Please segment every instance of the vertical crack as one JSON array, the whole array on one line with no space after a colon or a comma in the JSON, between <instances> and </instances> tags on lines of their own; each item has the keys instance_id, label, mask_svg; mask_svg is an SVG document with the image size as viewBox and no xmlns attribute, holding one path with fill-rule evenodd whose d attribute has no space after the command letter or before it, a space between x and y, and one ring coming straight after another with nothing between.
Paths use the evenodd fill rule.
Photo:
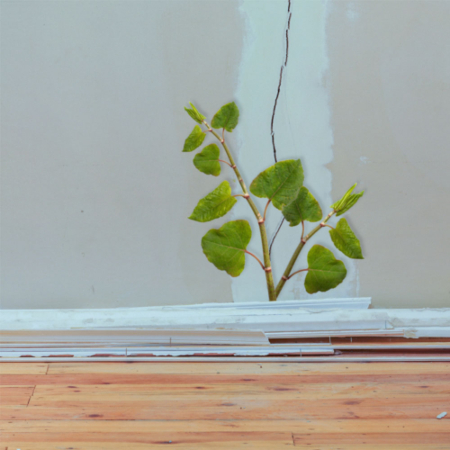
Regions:
<instances>
[{"instance_id":1,"label":"vertical crack","mask_svg":"<svg viewBox=\"0 0 450 450\"><path fill-rule=\"evenodd\" d=\"M288 60L289 48L289 36L290 24L292 15L291 8L291 0L288 0L288 17L287 24L285 32L286 38L286 50L284 63L282 65L280 71L279 81L273 109L272 117L271 122L271 130L272 142L274 158L275 162L277 162L277 153L275 141L274 127L274 123L277 106L278 100L280 94L283 78L284 69L286 68Z\"/></svg>"},{"instance_id":2,"label":"vertical crack","mask_svg":"<svg viewBox=\"0 0 450 450\"><path fill-rule=\"evenodd\" d=\"M284 69L287 67L289 52L289 33L292 14L291 9L291 0L288 0L288 6L287 15L288 13L287 23L285 31L286 41L285 52L285 58L280 70L280 74L278 86L274 104L271 122L271 132L273 151L275 163L277 163L277 153L275 141L274 127L274 123L277 105L281 89L283 78ZM277 236L284 222L284 218L283 218L271 240L269 251L269 258L271 255L272 247Z\"/></svg>"}]
</instances>

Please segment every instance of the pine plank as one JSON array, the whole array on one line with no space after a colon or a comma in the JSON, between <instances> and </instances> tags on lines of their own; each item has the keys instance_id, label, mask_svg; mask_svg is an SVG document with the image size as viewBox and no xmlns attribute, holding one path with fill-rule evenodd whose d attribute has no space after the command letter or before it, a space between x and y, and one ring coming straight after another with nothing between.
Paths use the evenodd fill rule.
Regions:
<instances>
[{"instance_id":1,"label":"pine plank","mask_svg":"<svg viewBox=\"0 0 450 450\"><path fill-rule=\"evenodd\" d=\"M0 376L6 375L27 374L46 374L48 369L48 363L38 363L40 362L32 363L2 363L0 360Z\"/></svg>"},{"instance_id":2,"label":"pine plank","mask_svg":"<svg viewBox=\"0 0 450 450\"><path fill-rule=\"evenodd\" d=\"M125 442L73 442L69 443L65 441L61 442L46 442L10 441L5 441L2 445L6 444L6 450L14 450L18 449L23 450L149 450L149 443L133 443L131 448L129 443ZM265 442L237 441L230 443L229 441L221 442L213 442L185 444L176 448L186 450L207 450L211 449L230 450L231 446L236 449L259 450L281 450L286 448L295 447L291 438L289 441L275 442ZM168 442L157 444L152 444L151 448L167 448ZM434 447L430 447L426 450L442 450L442 448Z\"/></svg>"},{"instance_id":3,"label":"pine plank","mask_svg":"<svg viewBox=\"0 0 450 450\"><path fill-rule=\"evenodd\" d=\"M33 386L16 386L12 385L14 386L0 386L0 399L6 396L28 395L31 395L33 392L35 387Z\"/></svg>"},{"instance_id":4,"label":"pine plank","mask_svg":"<svg viewBox=\"0 0 450 450\"><path fill-rule=\"evenodd\" d=\"M192 405L201 408L228 406L252 407L256 405L268 405L281 406L293 411L297 407L314 408L320 399L320 407L342 408L357 405L363 407L386 407L390 406L398 408L419 406L425 403L429 406L445 407L450 404L450 395L445 396L439 395L432 396L392 398L391 397L361 398L354 396L316 398L310 396L306 398L299 394L282 395L278 396L266 395L249 395L243 396L238 393L233 395L227 394L213 394L206 396L176 396L168 397L164 395L150 395L136 399L125 396L91 396L87 395L37 396L32 396L29 407L92 407L103 406L107 408L125 408L137 406L144 407L164 408L169 407L189 409Z\"/></svg>"},{"instance_id":5,"label":"pine plank","mask_svg":"<svg viewBox=\"0 0 450 450\"><path fill-rule=\"evenodd\" d=\"M423 431L429 433L450 433L450 420L436 420L434 417L430 419L356 420L220 420L144 420L139 421L127 420L34 420L0 421L0 432L19 433L40 433L71 432L75 433L94 432L100 433L107 432L151 433L156 432L223 432L227 431L244 432L290 432L298 434L332 433L419 433Z\"/></svg>"},{"instance_id":6,"label":"pine plank","mask_svg":"<svg viewBox=\"0 0 450 450\"><path fill-rule=\"evenodd\" d=\"M220 432L176 432L167 431L163 432L144 433L116 432L102 432L104 433L90 432L77 433L69 432L56 432L50 433L46 432L36 433L3 433L1 438L7 441L36 442L123 442L129 443L168 444L179 445L199 443L222 442L229 442L231 446L236 441L243 442L241 441L283 442L292 441L292 433L268 432L263 431L253 432L236 432L232 431Z\"/></svg>"},{"instance_id":7,"label":"pine plank","mask_svg":"<svg viewBox=\"0 0 450 450\"><path fill-rule=\"evenodd\" d=\"M368 444L380 444L387 445L410 444L417 445L422 444L424 449L428 449L428 445L439 444L446 444L450 449L450 432L444 433L437 433L420 432L416 433L391 433L387 434L383 433L332 433L310 434L293 434L295 446L300 445L307 446L314 448L318 445L335 445L339 442L339 445L348 444L364 446Z\"/></svg>"},{"instance_id":8,"label":"pine plank","mask_svg":"<svg viewBox=\"0 0 450 450\"><path fill-rule=\"evenodd\" d=\"M160 362L130 362L115 363L111 362L91 363L49 363L49 374L107 374L111 373L118 374L200 374L249 374L304 375L347 374L358 375L371 373L373 375L392 374L392 363L286 363L212 363L204 362L200 363ZM397 371L406 374L450 374L450 363L443 362L433 363L396 363Z\"/></svg>"},{"instance_id":9,"label":"pine plank","mask_svg":"<svg viewBox=\"0 0 450 450\"><path fill-rule=\"evenodd\" d=\"M361 374L335 375L331 374L315 375L278 375L274 374L262 375L242 374L244 375L228 374L196 375L192 374L116 374L112 373L102 374L59 374L37 375L4 375L0 377L0 385L28 385L32 384L41 385L71 385L126 384L196 384L200 385L209 383L218 384L247 383L278 384L336 383L359 383L363 382L382 383L394 382L405 383L415 383L428 384L436 382L444 382L449 380L449 374L443 373L403 373L399 370L392 370L391 374L375 374L371 373Z\"/></svg>"},{"instance_id":10,"label":"pine plank","mask_svg":"<svg viewBox=\"0 0 450 450\"><path fill-rule=\"evenodd\" d=\"M369 402L362 404L355 404L351 401L346 404L342 400L336 401L332 400L316 402L310 401L279 402L278 404L268 401L250 401L235 399L234 402L226 402L219 404L213 402L197 404L188 403L178 404L175 400L167 404L161 403L154 403L136 406L110 405L98 405L88 406L80 405L42 406L16 407L0 406L0 420L87 420L91 419L112 420L259 420L328 420L351 419L429 419L434 418L442 412L448 410L448 404L441 400L417 402L409 402L401 404L387 400L382 404L373 405Z\"/></svg>"},{"instance_id":11,"label":"pine plank","mask_svg":"<svg viewBox=\"0 0 450 450\"><path fill-rule=\"evenodd\" d=\"M306 385L282 384L273 385L269 384L208 384L202 385L194 384L128 385L84 385L76 386L42 385L37 386L34 392L34 397L51 396L55 398L60 396L75 397L83 396L96 397L102 397L107 401L114 399L127 398L134 401L140 401L150 396L195 396L228 395L255 395L262 396L273 395L278 398L287 397L311 399L326 398L345 398L349 397L370 398L386 397L393 398L440 395L450 395L450 383L446 381L433 383L429 385L411 383L407 384L399 383L346 383L336 384L310 383Z\"/></svg>"}]
</instances>

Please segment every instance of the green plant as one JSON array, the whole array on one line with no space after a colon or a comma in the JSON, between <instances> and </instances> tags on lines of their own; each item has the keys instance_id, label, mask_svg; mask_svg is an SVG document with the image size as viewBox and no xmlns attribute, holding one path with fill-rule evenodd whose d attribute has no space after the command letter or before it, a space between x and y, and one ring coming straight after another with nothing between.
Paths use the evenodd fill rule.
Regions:
<instances>
[{"instance_id":1,"label":"green plant","mask_svg":"<svg viewBox=\"0 0 450 450\"><path fill-rule=\"evenodd\" d=\"M344 280L347 272L343 262L336 259L331 251L320 245L313 245L307 254L308 268L292 272L295 262L306 243L322 228L329 227L331 238L337 249L350 258L363 259L359 241L344 218L340 219L334 228L327 223L333 215L340 216L353 206L364 193L352 194L356 184L351 187L339 201L330 206L331 212L324 217L320 205L307 188L303 186L304 175L301 160L287 160L278 162L259 174L250 185L250 193L237 167L225 140L225 132L232 132L238 123L239 111L236 104L232 102L223 106L214 116L210 125L192 103L185 109L192 119L198 123L185 141L183 152L192 152L202 145L207 133L211 133L221 144L229 161L220 159L220 149L215 143L208 145L194 157L193 162L198 170L208 175L218 176L221 172L221 163L226 164L234 171L243 193L233 195L228 181L224 181L198 203L189 219L201 222L207 222L224 216L237 202L237 197L243 197L248 203L259 225L263 254L263 260L246 250L252 235L249 223L245 220L237 220L226 223L219 229L213 229L207 232L201 243L205 255L219 270L223 270L233 277L239 276L245 267L245 253L256 259L265 273L269 300L275 301L286 283L293 275L306 271L305 288L308 293L324 292L336 287ZM270 204L280 211L291 227L301 225L302 231L301 238L278 284L274 285L265 221L267 210ZM262 216L250 194L268 199ZM321 223L305 235L305 221ZM222 129L221 136L214 129ZM202 129L199 125L204 125L207 129Z\"/></svg>"}]
</instances>

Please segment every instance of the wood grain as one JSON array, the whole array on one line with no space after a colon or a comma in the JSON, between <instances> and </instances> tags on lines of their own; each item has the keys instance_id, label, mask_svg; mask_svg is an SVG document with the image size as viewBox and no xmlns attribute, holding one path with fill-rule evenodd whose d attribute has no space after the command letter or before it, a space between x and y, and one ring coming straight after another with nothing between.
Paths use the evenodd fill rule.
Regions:
<instances>
[{"instance_id":1,"label":"wood grain","mask_svg":"<svg viewBox=\"0 0 450 450\"><path fill-rule=\"evenodd\" d=\"M450 409L450 363L325 363L321 364L277 363L54 363L38 363L0 363L0 450L136 450L158 448L170 444L184 450L228 449L273 450L285 448L327 450L450 450L450 419L437 420L437 415Z\"/></svg>"}]
</instances>

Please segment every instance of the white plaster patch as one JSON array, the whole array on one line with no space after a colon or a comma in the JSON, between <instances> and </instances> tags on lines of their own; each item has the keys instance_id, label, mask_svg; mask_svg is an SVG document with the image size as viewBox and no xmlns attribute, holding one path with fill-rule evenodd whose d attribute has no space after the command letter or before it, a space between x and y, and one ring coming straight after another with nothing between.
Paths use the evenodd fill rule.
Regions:
<instances>
[{"instance_id":1,"label":"white plaster patch","mask_svg":"<svg viewBox=\"0 0 450 450\"><path fill-rule=\"evenodd\" d=\"M329 1L319 2L291 2L292 17L290 22L288 63L283 72L283 78L274 121L274 130L278 161L301 158L305 173L305 184L316 197L324 209L331 205L332 175L326 166L333 160L333 137L327 80L329 66L326 29ZM275 1L259 2L243 0L239 9L245 18L246 36L240 68L236 98L241 110L240 123L235 132L239 145L236 150L238 165L247 185L261 171L275 163L271 138L271 119L280 76L280 70L286 58L286 32L288 13L288 2ZM306 294L303 284L304 274L293 277L281 292L280 299L347 297L354 295L356 274L354 261L337 253L338 258L343 260L348 270L347 280L333 291L311 295ZM248 259L243 275L231 280L234 302L259 301L267 296L264 274L255 262ZM272 255L272 267L276 283L279 279L300 238L300 227L292 228L284 224L274 244ZM251 223L253 235L249 250L261 257L259 231L247 204L240 202L233 210L233 219L247 219ZM280 222L281 213L270 207L266 222L269 239L273 236ZM328 233L323 232L316 235L313 242L334 249ZM306 267L306 254L312 244L308 244L295 265L297 269ZM262 212L266 201L256 199L258 207ZM306 231L313 227L308 222Z\"/></svg>"},{"instance_id":2,"label":"white plaster patch","mask_svg":"<svg viewBox=\"0 0 450 450\"><path fill-rule=\"evenodd\" d=\"M356 6L354 2L348 4L346 12L346 15L349 21L353 22L357 20L359 17L359 13L356 9Z\"/></svg>"}]
</instances>

